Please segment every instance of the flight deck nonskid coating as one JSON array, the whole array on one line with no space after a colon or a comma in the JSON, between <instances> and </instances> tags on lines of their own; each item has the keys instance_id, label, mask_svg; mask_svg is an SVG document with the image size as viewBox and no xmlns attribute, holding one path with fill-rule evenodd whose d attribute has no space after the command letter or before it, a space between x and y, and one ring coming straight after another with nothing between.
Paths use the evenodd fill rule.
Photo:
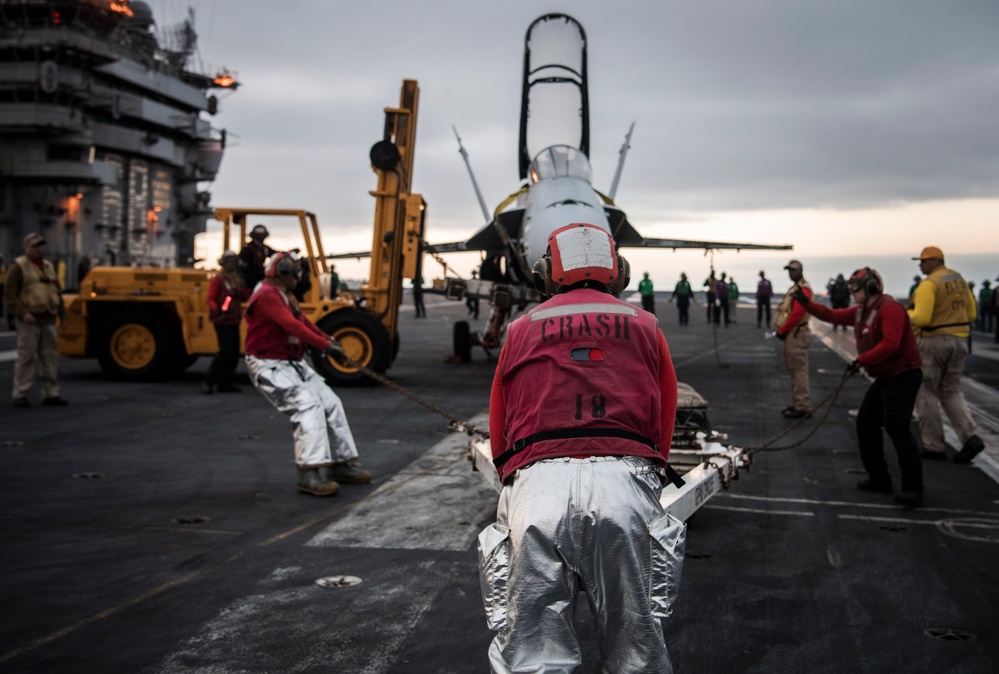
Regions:
<instances>
[{"instance_id":1,"label":"flight deck nonskid coating","mask_svg":"<svg viewBox=\"0 0 999 674\"><path fill-rule=\"evenodd\" d=\"M376 478L371 486L347 485L330 501L298 495L293 488L286 420L256 395L202 397L197 391L207 361L169 382L126 384L108 381L93 361L64 361L60 372L68 409L0 407L2 535L0 583L8 608L0 618L0 670L16 672L294 672L327 671L390 673L485 672L489 638L480 596L474 537L495 518L496 493L466 459L468 435L446 432L445 421L384 387L340 390L364 461ZM896 507L889 498L856 491L859 466L851 415L867 385L849 381L821 430L799 449L760 455L728 490L714 494L689 520L684 571L674 614L664 625L677 672L897 672L902 661L911 672L992 672L999 655L995 608L999 597L992 575L999 558L999 485L975 467L939 462L927 467L925 507L917 511ZM716 355L711 326L698 320L681 329L667 308L660 320L680 376L710 402L712 427L738 446L758 446L787 428L780 414L787 383L778 352L751 323L737 323L719 335ZM444 365L440 335L467 314L464 305L427 299L427 320L401 312L402 347L391 378L457 415L482 427L494 365L479 355L466 365ZM823 398L839 382L847 360L817 340L811 355L813 392ZM972 403L986 414L999 418L999 394L982 384L967 388ZM973 354L968 371L987 373L996 362ZM316 583L336 576L359 578L358 584ZM592 649L593 637L579 620L581 641ZM2 335L0 350L13 349L12 335ZM991 346L975 342L976 354Z\"/></svg>"}]
</instances>

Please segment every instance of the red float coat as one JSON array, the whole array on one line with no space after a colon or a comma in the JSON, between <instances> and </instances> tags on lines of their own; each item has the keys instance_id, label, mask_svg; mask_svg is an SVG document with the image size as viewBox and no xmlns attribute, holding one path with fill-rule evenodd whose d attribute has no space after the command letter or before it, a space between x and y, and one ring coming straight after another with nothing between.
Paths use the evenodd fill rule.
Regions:
<instances>
[{"instance_id":1,"label":"red float coat","mask_svg":"<svg viewBox=\"0 0 999 674\"><path fill-rule=\"evenodd\" d=\"M211 279L207 299L209 310L209 318L212 323L220 325L238 325L242 317L242 301L246 301L250 295L249 289L244 288L241 284L237 287L220 272ZM225 300L230 297L228 305Z\"/></svg>"},{"instance_id":2,"label":"red float coat","mask_svg":"<svg viewBox=\"0 0 999 674\"><path fill-rule=\"evenodd\" d=\"M677 380L665 339L653 315L597 290L579 289L555 296L510 324L494 377L490 402L490 435L493 457L499 457L518 441L539 432L566 430L581 432L597 429L632 433L658 445L658 451L644 442L616 437L562 438L537 441L512 455L498 470L503 480L519 468L544 458L623 455L646 457L665 467L674 429L677 400Z\"/></svg>"},{"instance_id":3,"label":"red float coat","mask_svg":"<svg viewBox=\"0 0 999 674\"><path fill-rule=\"evenodd\" d=\"M245 355L268 359L285 360L300 360L307 345L322 350L330 343L330 337L292 306L286 294L276 286L263 282L255 290L246 307L247 331Z\"/></svg>"},{"instance_id":4,"label":"red float coat","mask_svg":"<svg viewBox=\"0 0 999 674\"><path fill-rule=\"evenodd\" d=\"M832 309L816 302L808 302L807 311L821 320L838 325L853 325L859 362L872 377L891 377L911 369L921 368L922 364L917 344L913 335L910 320L904 307L892 298L882 294L871 306L855 305L840 309Z\"/></svg>"}]
</instances>

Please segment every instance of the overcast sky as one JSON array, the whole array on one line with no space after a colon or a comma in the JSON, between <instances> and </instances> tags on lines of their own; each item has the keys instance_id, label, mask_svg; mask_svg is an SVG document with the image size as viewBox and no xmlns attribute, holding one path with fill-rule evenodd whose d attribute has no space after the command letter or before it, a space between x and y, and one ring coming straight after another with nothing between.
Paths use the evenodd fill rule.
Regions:
<instances>
[{"instance_id":1,"label":"overcast sky","mask_svg":"<svg viewBox=\"0 0 999 674\"><path fill-rule=\"evenodd\" d=\"M629 123L637 124L616 201L646 236L743 240L795 244L795 256L847 254L863 245L880 254L914 254L929 242L959 253L999 252L999 3L994 0L684 0L559 2L451 0L388 2L202 0L194 4L204 64L238 71L241 87L223 100L213 124L228 129L231 142L212 190L214 204L301 207L316 211L338 250L352 250L371 233L374 179L366 153L381 134L384 107L397 104L402 79L418 79L421 91L414 185L429 203L429 241L464 239L484 223L450 127L457 125L490 209L518 187L516 146L524 33L533 19L554 10L574 15L586 30L589 50L592 161L597 189L608 190ZM151 0L160 27L181 20L188 4L179 0Z\"/></svg>"}]
</instances>

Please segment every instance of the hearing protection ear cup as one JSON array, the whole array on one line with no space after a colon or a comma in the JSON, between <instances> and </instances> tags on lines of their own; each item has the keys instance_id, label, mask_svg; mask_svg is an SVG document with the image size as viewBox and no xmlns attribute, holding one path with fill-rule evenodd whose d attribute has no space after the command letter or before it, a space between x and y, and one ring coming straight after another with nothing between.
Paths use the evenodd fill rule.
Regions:
<instances>
[{"instance_id":1,"label":"hearing protection ear cup","mask_svg":"<svg viewBox=\"0 0 999 674\"><path fill-rule=\"evenodd\" d=\"M532 277L535 287L539 292L548 297L554 296L559 288L558 284L554 282L551 276L552 272L551 255L545 255L536 262L532 271Z\"/></svg>"},{"instance_id":2,"label":"hearing protection ear cup","mask_svg":"<svg viewBox=\"0 0 999 674\"><path fill-rule=\"evenodd\" d=\"M535 262L532 271L532 279L535 289L540 293L545 293L545 288L546 266L544 263L544 258L542 258Z\"/></svg>"},{"instance_id":3,"label":"hearing protection ear cup","mask_svg":"<svg viewBox=\"0 0 999 674\"><path fill-rule=\"evenodd\" d=\"M630 283L631 274L630 263L617 252L616 257L618 274L616 279L610 284L609 288L610 292L616 295L622 292Z\"/></svg>"}]
</instances>

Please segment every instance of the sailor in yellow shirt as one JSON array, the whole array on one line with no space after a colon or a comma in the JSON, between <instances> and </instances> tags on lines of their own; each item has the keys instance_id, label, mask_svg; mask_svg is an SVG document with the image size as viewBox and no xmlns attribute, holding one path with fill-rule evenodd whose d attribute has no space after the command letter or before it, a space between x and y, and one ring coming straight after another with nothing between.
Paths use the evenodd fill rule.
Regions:
<instances>
[{"instance_id":1,"label":"sailor in yellow shirt","mask_svg":"<svg viewBox=\"0 0 999 674\"><path fill-rule=\"evenodd\" d=\"M908 312L916 337L923 363L923 380L915 403L923 448L921 455L924 459L946 459L945 445L940 408L942 408L963 445L953 459L958 463L969 463L985 446L977 431L961 389L960 379L968 352L967 343L970 327L977 315L975 299L967 283L960 274L946 267L942 250L934 245L923 249L919 257L919 268L926 278L919 283L911 297Z\"/></svg>"}]
</instances>

